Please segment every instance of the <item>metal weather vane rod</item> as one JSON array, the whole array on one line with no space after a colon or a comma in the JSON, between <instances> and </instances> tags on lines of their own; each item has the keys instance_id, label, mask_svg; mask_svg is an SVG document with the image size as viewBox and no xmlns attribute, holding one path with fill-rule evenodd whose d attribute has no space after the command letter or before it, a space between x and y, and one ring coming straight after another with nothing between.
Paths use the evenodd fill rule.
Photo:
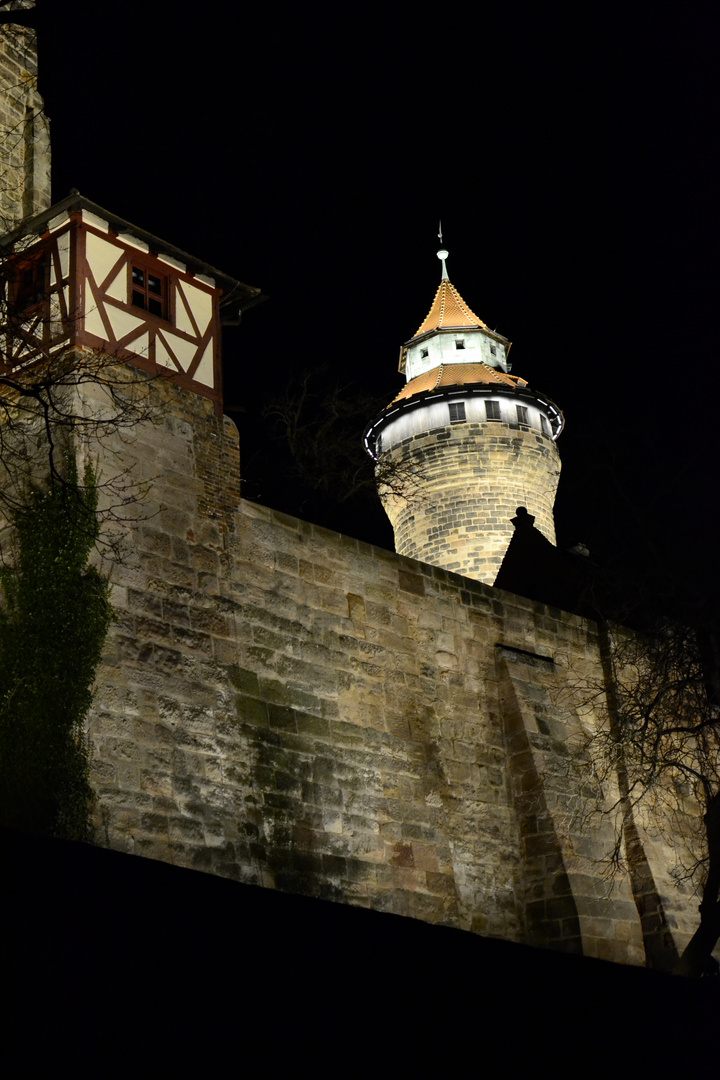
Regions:
<instances>
[{"instance_id":1,"label":"metal weather vane rod","mask_svg":"<svg viewBox=\"0 0 720 1080\"><path fill-rule=\"evenodd\" d=\"M438 237L440 241L440 249L437 253L437 257L441 259L442 263L442 280L448 280L448 277L446 264L446 260L448 256L448 252L444 247L442 241L442 224L440 219L439 221L439 226Z\"/></svg>"}]
</instances>

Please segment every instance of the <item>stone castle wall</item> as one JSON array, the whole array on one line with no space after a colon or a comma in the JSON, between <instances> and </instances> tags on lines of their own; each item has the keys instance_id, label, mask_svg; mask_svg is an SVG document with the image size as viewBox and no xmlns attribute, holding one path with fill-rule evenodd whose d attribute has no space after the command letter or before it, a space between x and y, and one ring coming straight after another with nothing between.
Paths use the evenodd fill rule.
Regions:
<instances>
[{"instance_id":1,"label":"stone castle wall","mask_svg":"<svg viewBox=\"0 0 720 1080\"><path fill-rule=\"evenodd\" d=\"M17 226L21 220L42 212L51 205L50 174L50 142L48 121L43 112L43 102L37 90L37 48L35 30L15 24L0 25L0 234L5 234ZM16 7L32 7L31 3L18 3Z\"/></svg>"},{"instance_id":2,"label":"stone castle wall","mask_svg":"<svg viewBox=\"0 0 720 1080\"><path fill-rule=\"evenodd\" d=\"M567 692L574 679L602 679L596 627L580 619L237 499L237 437L231 422L213 417L210 403L161 382L161 424L143 426L125 452L154 487L128 538L125 560L114 569L115 623L104 655L90 729L99 840L107 846L256 884L388 911L491 935L643 964L647 942L635 900L637 875L621 876L609 887L603 861L615 839L610 818L584 823L586 773L568 748L581 745L593 715ZM642 887L681 945L693 927L692 901L671 886L672 854L657 840Z\"/></svg>"},{"instance_id":3,"label":"stone castle wall","mask_svg":"<svg viewBox=\"0 0 720 1080\"><path fill-rule=\"evenodd\" d=\"M513 532L511 521L520 505L536 516L536 526L554 545L555 535L553 511L560 471L560 460L554 441L540 433L499 422L454 424L410 437L380 456L379 477L388 476L383 502L394 529L396 551L404 555L436 565L490 584L495 580Z\"/></svg>"}]
</instances>

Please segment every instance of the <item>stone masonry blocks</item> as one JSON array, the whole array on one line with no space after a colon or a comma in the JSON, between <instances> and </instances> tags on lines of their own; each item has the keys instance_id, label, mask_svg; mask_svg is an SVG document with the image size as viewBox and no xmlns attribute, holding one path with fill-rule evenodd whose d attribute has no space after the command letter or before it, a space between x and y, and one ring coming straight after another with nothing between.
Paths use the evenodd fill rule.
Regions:
<instances>
[{"instance_id":1,"label":"stone masonry blocks","mask_svg":"<svg viewBox=\"0 0 720 1080\"><path fill-rule=\"evenodd\" d=\"M134 445L140 475L172 445L173 471L156 475L146 520L141 515L129 538L128 557L115 568L113 593L118 617L108 640L89 727L99 841L112 847L249 882L415 917L485 934L638 963L644 958L641 919L625 884L609 897L603 861L607 837L600 828L588 833L572 820L572 784L563 742L582 722L573 710L555 705L570 672L601 670L595 625L436 567L384 551L237 498L237 432L213 414L210 403L163 382L157 386L166 423L148 427ZM692 931L692 907L670 897L666 850L657 839L646 849L660 902L672 908L678 942ZM538 451L539 466L552 478L553 458Z\"/></svg>"},{"instance_id":2,"label":"stone masonry blocks","mask_svg":"<svg viewBox=\"0 0 720 1080\"><path fill-rule=\"evenodd\" d=\"M380 474L391 479L380 488L383 502L394 529L396 550L403 554L490 584L494 581L512 535L512 520L518 506L525 506L536 518L536 526L555 544L553 509L561 465L555 444L543 435L497 422L492 424L465 423L452 425L409 438L382 456L379 467Z\"/></svg>"}]
</instances>

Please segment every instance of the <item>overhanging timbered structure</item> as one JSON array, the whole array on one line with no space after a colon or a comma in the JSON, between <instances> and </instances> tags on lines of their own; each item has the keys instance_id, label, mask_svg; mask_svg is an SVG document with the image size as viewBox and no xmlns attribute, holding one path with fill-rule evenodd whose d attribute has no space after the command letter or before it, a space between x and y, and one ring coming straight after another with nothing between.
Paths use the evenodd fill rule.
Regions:
<instances>
[{"instance_id":1,"label":"overhanging timbered structure","mask_svg":"<svg viewBox=\"0 0 720 1080\"><path fill-rule=\"evenodd\" d=\"M168 376L185 388L212 400L217 415L222 414L221 324L239 323L242 312L264 299L259 289L245 285L75 193L24 224L5 240L3 278L5 319L2 361L5 372L18 371L74 347L105 353L117 361L130 363L156 375Z\"/></svg>"}]
</instances>

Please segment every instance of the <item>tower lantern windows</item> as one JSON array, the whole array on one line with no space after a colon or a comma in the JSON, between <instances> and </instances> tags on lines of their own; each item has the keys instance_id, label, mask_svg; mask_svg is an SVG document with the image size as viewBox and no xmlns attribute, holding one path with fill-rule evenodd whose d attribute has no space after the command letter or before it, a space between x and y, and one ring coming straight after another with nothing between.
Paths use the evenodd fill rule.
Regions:
<instances>
[{"instance_id":1,"label":"tower lantern windows","mask_svg":"<svg viewBox=\"0 0 720 1080\"><path fill-rule=\"evenodd\" d=\"M461 339L457 339L455 342L455 346L456 350L464 350L465 346L465 342Z\"/></svg>"}]
</instances>

